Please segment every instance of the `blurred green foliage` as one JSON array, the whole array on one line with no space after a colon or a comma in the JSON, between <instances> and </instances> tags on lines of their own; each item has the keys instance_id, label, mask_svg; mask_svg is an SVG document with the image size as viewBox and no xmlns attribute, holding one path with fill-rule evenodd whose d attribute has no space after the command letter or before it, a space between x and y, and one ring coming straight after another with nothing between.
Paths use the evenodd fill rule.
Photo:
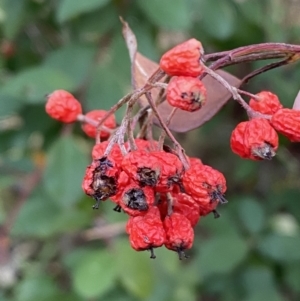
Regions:
<instances>
[{"instance_id":1,"label":"blurred green foliage","mask_svg":"<svg viewBox=\"0 0 300 301\"><path fill-rule=\"evenodd\" d=\"M188 260L180 263L176 254L164 249L157 250L157 260L150 260L148 252L135 252L130 247L123 230L126 216L112 211L113 205L106 201L97 212L91 210L92 200L84 196L81 190L81 182L85 167L90 160L90 153L93 142L84 136L78 126L64 126L50 119L44 112L45 95L56 89L66 89L74 93L82 103L85 111L97 108L108 109L130 89L130 65L127 51L121 35L120 15L128 22L137 36L140 52L155 60L167 49L189 37L194 37L202 41L206 52L221 51L244 45L269 41L276 42L299 43L300 24L299 19L300 7L297 1L276 0L167 0L137 1L123 0L0 0L0 7L0 231L0 301L61 301L102 300L117 301L136 300L159 301L177 300L256 301L266 300L279 301L300 299L300 204L299 199L300 147L282 138L277 157L271 162L247 162L231 154L229 146L229 136L236 123L247 117L237 104L230 102L216 117L199 129L178 136L189 155L199 156L205 162L224 172L228 182L227 198L230 204L220 208L221 218L216 220L211 216L202 219L196 229L195 243ZM260 75L244 88L252 92L269 89L278 94L285 106L291 107L299 88L300 68L296 64ZM261 65L261 62L228 68L237 76L242 76ZM116 115L120 122L122 110Z\"/></svg>"}]
</instances>

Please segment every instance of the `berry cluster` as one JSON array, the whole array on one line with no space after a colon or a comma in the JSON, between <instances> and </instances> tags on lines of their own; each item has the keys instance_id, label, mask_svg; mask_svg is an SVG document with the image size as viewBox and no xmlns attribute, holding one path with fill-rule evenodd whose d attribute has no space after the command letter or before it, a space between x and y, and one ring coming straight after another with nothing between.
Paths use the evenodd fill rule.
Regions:
<instances>
[{"instance_id":1,"label":"berry cluster","mask_svg":"<svg viewBox=\"0 0 300 301\"><path fill-rule=\"evenodd\" d=\"M151 250L151 258L156 258L152 249L165 245L168 249L178 251L181 260L184 255L183 250L191 248L194 236L193 228L201 217L213 212L218 218L216 208L219 203L223 204L227 202L223 196L226 190L226 182L224 177L221 173L209 166L203 164L199 159L189 158L191 168L186 171L177 155L158 149L158 143L139 139L134 139L137 149L128 152L124 157L115 143L109 155L105 156L105 151L108 145L107 141L95 145L92 152L93 162L87 168L82 185L84 192L95 199L96 203L93 208L97 209L100 202L109 199L116 204L115 211L123 211L130 216L126 228L132 247L136 250ZM124 147L129 147L127 142Z\"/></svg>"},{"instance_id":2,"label":"berry cluster","mask_svg":"<svg viewBox=\"0 0 300 301\"><path fill-rule=\"evenodd\" d=\"M202 44L195 39L191 39L179 45L178 45L167 52L163 55L160 61L160 68L172 77L166 89L166 98L169 104L174 107L191 112L199 110L205 103L207 95L206 89L202 82L198 77L203 73L203 68L200 61L203 51Z\"/></svg>"},{"instance_id":3,"label":"berry cluster","mask_svg":"<svg viewBox=\"0 0 300 301\"><path fill-rule=\"evenodd\" d=\"M254 160L271 159L275 156L278 145L278 138L277 131L287 137L293 142L300 142L300 111L284 108L276 95L268 91L263 91L256 94L255 97L250 99L249 106L255 111L262 114L266 114L265 118L256 116L248 121L240 122L233 131L231 136L230 143L232 151L241 157Z\"/></svg>"},{"instance_id":4,"label":"berry cluster","mask_svg":"<svg viewBox=\"0 0 300 301\"><path fill-rule=\"evenodd\" d=\"M143 87L124 97L108 111L96 110L83 115L80 103L69 92L58 90L49 95L45 111L53 118L66 123L78 121L82 122L82 129L90 137L97 139L92 151L92 163L87 167L82 184L83 191L89 196L95 199L94 209L98 209L101 202L109 199L116 204L114 211L125 212L129 217L126 228L132 248L138 251L151 250L151 258L155 258L153 249L163 245L168 249L178 252L180 260L185 257L184 250L191 248L194 240L194 228L201 217L211 213L218 217L217 206L228 202L224 197L227 187L223 174L213 168L202 163L200 159L188 157L168 128L168 123L171 119L175 110L170 115L166 124L157 109L157 105L166 99L171 106L190 112L198 111L205 103L207 96L206 88L200 79L208 74L221 83L246 110L250 120L239 123L233 131L230 140L232 151L241 157L255 160L272 159L278 147L278 131L293 141L300 141L300 111L284 108L276 95L265 90L255 95L232 87L212 69L204 65L204 53L201 43L193 38L167 51L161 58L158 71L151 75ZM117 127L113 113L124 104L127 104L127 110L121 124ZM154 113L159 121L162 131L158 141L152 138L152 129ZM132 117L133 107L144 94L149 106L143 107ZM153 88L165 89L158 99L153 100L150 91ZM171 140L175 148L164 146L164 139L167 134ZM241 94L252 96L248 104L244 101ZM136 135L136 128L139 123L140 129Z\"/></svg>"}]
</instances>

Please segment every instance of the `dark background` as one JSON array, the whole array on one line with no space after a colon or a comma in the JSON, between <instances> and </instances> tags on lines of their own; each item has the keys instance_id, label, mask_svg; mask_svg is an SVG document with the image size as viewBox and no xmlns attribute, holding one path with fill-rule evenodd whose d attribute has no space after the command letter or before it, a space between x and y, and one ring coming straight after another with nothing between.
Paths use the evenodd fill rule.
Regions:
<instances>
[{"instance_id":1,"label":"dark background","mask_svg":"<svg viewBox=\"0 0 300 301\"><path fill-rule=\"evenodd\" d=\"M100 300L119 301L124 300L171 301L184 300L223 301L300 300L300 255L299 144L291 144L282 136L277 156L270 162L256 162L243 160L231 153L229 143L230 133L238 122L247 118L240 106L231 100L218 115L199 129L178 136L189 155L196 156L224 173L228 181L227 205L220 208L221 218L216 220L210 215L202 219L196 229L195 243L188 260L179 261L176 254L162 248L156 251L157 259L152 261L148 252L136 252L131 249L124 231L126 215L113 212L113 203L105 202L97 212L91 209L93 201L85 196L80 187L85 168L89 162L93 141L84 136L79 125L65 126L49 118L44 111L45 95L56 89L65 89L74 93L83 105L85 112L92 109L108 109L130 90L130 66L128 54L121 33L120 15L128 22L137 37L140 52L157 62L162 53L176 44L193 37L202 41L206 53L225 50L253 43L272 42L299 43L300 31L300 1L284 0L197 0L156 0L146 1L114 0L63 0L59 1L27 0L1 0L0 5L0 185L0 301L59 301ZM269 89L277 94L286 107L291 107L299 89L300 66L295 64L268 72L255 78L244 88L253 93ZM240 77L261 66L261 62L232 67L227 70ZM122 116L122 110L116 114L119 122Z\"/></svg>"}]
</instances>

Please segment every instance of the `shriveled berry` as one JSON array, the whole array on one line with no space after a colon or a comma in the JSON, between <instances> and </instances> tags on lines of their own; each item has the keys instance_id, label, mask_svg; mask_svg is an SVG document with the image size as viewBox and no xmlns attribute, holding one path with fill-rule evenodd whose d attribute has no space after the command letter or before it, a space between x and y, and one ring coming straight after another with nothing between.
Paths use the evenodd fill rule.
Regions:
<instances>
[{"instance_id":1,"label":"shriveled berry","mask_svg":"<svg viewBox=\"0 0 300 301\"><path fill-rule=\"evenodd\" d=\"M180 260L187 257L183 251L192 247L194 238L194 232L190 222L185 216L179 213L174 213L171 215L166 217L163 223L165 229L166 235L166 239L165 246L169 249L177 252Z\"/></svg>"},{"instance_id":2,"label":"shriveled berry","mask_svg":"<svg viewBox=\"0 0 300 301\"><path fill-rule=\"evenodd\" d=\"M100 158L103 157L104 154L108 146L109 142L108 141L104 141L98 144L95 144L92 150L92 158L95 160ZM123 159L123 157L120 149L118 145L116 144L114 144L109 154L110 159L111 158L120 166Z\"/></svg>"},{"instance_id":3,"label":"shriveled berry","mask_svg":"<svg viewBox=\"0 0 300 301\"><path fill-rule=\"evenodd\" d=\"M260 160L265 159L270 160L276 153L278 146L278 135L274 129L266 119L258 118L248 121L239 123L232 133L230 141L230 144L232 151L241 157L250 159L255 160Z\"/></svg>"},{"instance_id":4,"label":"shriveled berry","mask_svg":"<svg viewBox=\"0 0 300 301\"><path fill-rule=\"evenodd\" d=\"M129 238L132 248L138 251L149 250L152 252L150 258L157 258L154 254L153 248L161 247L165 243L166 237L165 231L161 220L160 215L158 208L154 206L150 208L148 212L145 215L141 216L130 217L127 223L126 228L126 232L130 235Z\"/></svg>"},{"instance_id":5,"label":"shriveled berry","mask_svg":"<svg viewBox=\"0 0 300 301\"><path fill-rule=\"evenodd\" d=\"M137 184L133 183L135 184L130 184L125 187L121 196L118 203L126 213L132 216L144 215L147 211L154 203L155 197L153 188L149 187L141 187Z\"/></svg>"},{"instance_id":6,"label":"shriveled berry","mask_svg":"<svg viewBox=\"0 0 300 301\"><path fill-rule=\"evenodd\" d=\"M197 77L203 72L203 68L200 63L200 59L203 54L203 48L201 42L193 38L182 43L176 46L168 51L161 57L160 64L160 68L164 71L169 75L174 76L186 76Z\"/></svg>"},{"instance_id":7,"label":"shriveled berry","mask_svg":"<svg viewBox=\"0 0 300 301\"><path fill-rule=\"evenodd\" d=\"M161 151L154 151L150 154L155 157L159 160L161 168L160 171L160 176L157 183L155 187L155 191L158 192L163 193L172 191L177 185L183 191L182 180L182 176L184 169L182 163L176 155L172 153Z\"/></svg>"},{"instance_id":8,"label":"shriveled berry","mask_svg":"<svg viewBox=\"0 0 300 301\"><path fill-rule=\"evenodd\" d=\"M150 186L154 187L158 182L161 172L162 167L161 163L157 157L148 152L144 150L138 150L128 153L123 159L122 164L122 168L132 179L136 181L142 186Z\"/></svg>"},{"instance_id":9,"label":"shriveled berry","mask_svg":"<svg viewBox=\"0 0 300 301\"><path fill-rule=\"evenodd\" d=\"M245 146L244 141L244 137L245 129L248 123L248 121L244 121L246 122L242 122L237 125L232 132L231 136L230 141L231 150L236 154L243 158L249 158L249 151Z\"/></svg>"},{"instance_id":10,"label":"shriveled berry","mask_svg":"<svg viewBox=\"0 0 300 301\"><path fill-rule=\"evenodd\" d=\"M102 157L101 159L95 160L87 167L85 175L82 183L82 187L85 193L95 199L97 203L93 206L94 210L99 208L99 202L103 201L112 196L116 193L117 189L117 181L120 171L118 167L113 160L107 157Z\"/></svg>"},{"instance_id":11,"label":"shriveled berry","mask_svg":"<svg viewBox=\"0 0 300 301\"><path fill-rule=\"evenodd\" d=\"M256 118L258 119L253 119L248 122L245 128L244 137L244 143L245 147L249 152L249 158L253 160L258 160L265 159L269 160L275 156L278 145L278 135L274 129L266 119Z\"/></svg>"},{"instance_id":12,"label":"shriveled berry","mask_svg":"<svg viewBox=\"0 0 300 301\"><path fill-rule=\"evenodd\" d=\"M222 173L218 171L207 165L200 164L196 164L191 166L185 173L183 177L183 183L186 193L191 196L194 200L199 206L200 211L200 215L205 215L211 212L216 208L219 203L223 204L228 203L224 196L226 189L226 182L225 178Z\"/></svg>"},{"instance_id":13,"label":"shriveled berry","mask_svg":"<svg viewBox=\"0 0 300 301\"><path fill-rule=\"evenodd\" d=\"M85 115L86 117L98 122L106 115L107 111L103 110L94 110L89 112ZM96 126L94 126L88 123L83 123L82 125L82 129L85 133L87 135L92 138L95 138L97 130ZM108 119L105 121L103 125L109 129L115 129L116 127L115 115L110 115ZM103 129L100 133L100 137L101 139L105 139L109 138L110 134L109 132Z\"/></svg>"},{"instance_id":14,"label":"shriveled berry","mask_svg":"<svg viewBox=\"0 0 300 301\"><path fill-rule=\"evenodd\" d=\"M290 141L295 142L300 142L300 111L286 108L285 109L281 109L276 112L272 117L271 120L271 124L274 128L277 131L287 137Z\"/></svg>"},{"instance_id":15,"label":"shriveled berry","mask_svg":"<svg viewBox=\"0 0 300 301\"><path fill-rule=\"evenodd\" d=\"M269 91L262 91L256 94L257 99L251 98L249 102L250 107L254 110L263 114L273 115L275 113L280 109L283 108L282 104L281 104L279 99L276 95Z\"/></svg>"},{"instance_id":16,"label":"shriveled berry","mask_svg":"<svg viewBox=\"0 0 300 301\"><path fill-rule=\"evenodd\" d=\"M192 112L199 110L204 105L206 101L207 95L206 89L204 85L199 79L191 77L182 76L178 76L172 78L169 83L166 90L166 98L169 104L174 107L187 111Z\"/></svg>"},{"instance_id":17,"label":"shriveled berry","mask_svg":"<svg viewBox=\"0 0 300 301\"><path fill-rule=\"evenodd\" d=\"M71 123L76 121L78 115L82 113L82 109L81 105L77 99L70 93L64 90L56 90L47 96L47 102L45 108L46 112L54 119L58 120L65 123Z\"/></svg>"},{"instance_id":18,"label":"shriveled berry","mask_svg":"<svg viewBox=\"0 0 300 301\"><path fill-rule=\"evenodd\" d=\"M223 197L223 195L227 189L226 185L226 181L224 175L220 172L210 166L206 165L202 165L198 165L192 166L187 170L183 176L183 182L186 193L195 198L193 196L207 198L205 197L209 196L211 200L219 200L222 204L227 202Z\"/></svg>"}]
</instances>

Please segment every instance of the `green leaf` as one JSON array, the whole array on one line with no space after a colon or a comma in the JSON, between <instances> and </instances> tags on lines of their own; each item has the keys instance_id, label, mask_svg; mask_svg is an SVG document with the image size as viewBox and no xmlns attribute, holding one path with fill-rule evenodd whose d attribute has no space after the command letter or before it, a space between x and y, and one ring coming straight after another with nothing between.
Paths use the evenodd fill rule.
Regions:
<instances>
[{"instance_id":1,"label":"green leaf","mask_svg":"<svg viewBox=\"0 0 300 301\"><path fill-rule=\"evenodd\" d=\"M105 250L101 251L92 251L87 255L79 260L72 271L72 282L75 290L78 294L84 298L91 298L100 297L105 294L108 290L114 286L114 282L117 275L117 268L116 261L112 254Z\"/></svg>"},{"instance_id":2,"label":"green leaf","mask_svg":"<svg viewBox=\"0 0 300 301\"><path fill-rule=\"evenodd\" d=\"M116 250L120 250L117 257L117 265L119 269L118 273L121 281L125 289L133 295L141 299L149 297L154 289L154 272L153 270L149 252L146 251L137 253L130 247L130 243L126 240L119 240L117 246Z\"/></svg>"},{"instance_id":3,"label":"green leaf","mask_svg":"<svg viewBox=\"0 0 300 301\"><path fill-rule=\"evenodd\" d=\"M263 266L255 267L257 266L249 266L244 272L241 277L243 285L245 289L249 294L254 291L271 291L274 289L275 285L273 274L271 269L267 267Z\"/></svg>"},{"instance_id":4,"label":"green leaf","mask_svg":"<svg viewBox=\"0 0 300 301\"><path fill-rule=\"evenodd\" d=\"M109 2L109 0L90 0L86 1L78 0L61 0L57 12L57 18L59 22L64 22L77 16L81 14L93 11L93 10L101 8Z\"/></svg>"},{"instance_id":5,"label":"green leaf","mask_svg":"<svg viewBox=\"0 0 300 301\"><path fill-rule=\"evenodd\" d=\"M23 105L23 103L21 99L10 95L6 95L2 93L0 93L0 98L4 103L5 101L5 105L1 105L0 108L0 116L5 116L15 114Z\"/></svg>"},{"instance_id":6,"label":"green leaf","mask_svg":"<svg viewBox=\"0 0 300 301\"><path fill-rule=\"evenodd\" d=\"M199 16L201 29L206 30L207 34L214 38L222 40L230 37L234 33L236 25L235 22L236 18L235 17L235 13L234 8L228 0L219 1L216 7L215 3L209 0L197 1L197 5L195 9L198 9Z\"/></svg>"},{"instance_id":7,"label":"green leaf","mask_svg":"<svg viewBox=\"0 0 300 301\"><path fill-rule=\"evenodd\" d=\"M13 39L17 34L21 28L24 22L24 16L26 13L25 7L27 0L4 0L3 7L3 8L5 15L5 22L2 24L4 32L5 37L9 39Z\"/></svg>"},{"instance_id":8,"label":"green leaf","mask_svg":"<svg viewBox=\"0 0 300 301\"><path fill-rule=\"evenodd\" d=\"M261 239L258 245L258 250L264 255L276 261L283 262L291 262L300 260L300 237L298 236L291 237L280 235L270 234Z\"/></svg>"},{"instance_id":9,"label":"green leaf","mask_svg":"<svg viewBox=\"0 0 300 301\"><path fill-rule=\"evenodd\" d=\"M156 0L146 1L142 0L138 0L137 3L142 11L144 12L151 22L152 22L157 26L167 29L176 30L186 30L190 28L192 24L192 20L191 16L192 10L189 1L183 0L163 0L165 1Z\"/></svg>"},{"instance_id":10,"label":"green leaf","mask_svg":"<svg viewBox=\"0 0 300 301\"><path fill-rule=\"evenodd\" d=\"M263 207L256 201L250 198L246 199L244 199L240 201L238 211L240 219L247 230L252 233L257 233L261 231L265 223L265 215Z\"/></svg>"},{"instance_id":11,"label":"green leaf","mask_svg":"<svg viewBox=\"0 0 300 301\"><path fill-rule=\"evenodd\" d=\"M19 285L17 288L17 292L16 301L32 301L49 300L47 301L56 300L55 297L59 292L59 291L56 285L51 278L47 277L49 276L39 274L38 277L34 277L30 276L25 278Z\"/></svg>"},{"instance_id":12,"label":"green leaf","mask_svg":"<svg viewBox=\"0 0 300 301\"><path fill-rule=\"evenodd\" d=\"M107 66L102 66L97 68L93 76L89 86L87 92L86 104L87 110L92 110L101 108L104 109L108 109L118 101L124 94L123 90L118 80L118 76Z\"/></svg>"},{"instance_id":13,"label":"green leaf","mask_svg":"<svg viewBox=\"0 0 300 301\"><path fill-rule=\"evenodd\" d=\"M21 98L28 103L36 103L45 102L45 95L46 95L54 90L59 89L72 90L75 86L73 81L65 74L59 70L57 70L44 66L40 66L29 69L29 68L21 72L6 83L6 84L0 91L1 94L7 94L5 95Z\"/></svg>"},{"instance_id":14,"label":"green leaf","mask_svg":"<svg viewBox=\"0 0 300 301\"><path fill-rule=\"evenodd\" d=\"M243 273L241 277L243 285L247 293L245 300L249 301L266 300L271 300L282 301L284 300L280 295L277 289L273 274L273 271L269 268L262 266L258 267L250 267Z\"/></svg>"},{"instance_id":15,"label":"green leaf","mask_svg":"<svg viewBox=\"0 0 300 301\"><path fill-rule=\"evenodd\" d=\"M80 44L70 44L51 53L46 57L45 62L45 66L50 67L56 70L60 71L68 76L73 82L76 87L81 84L86 77L90 68L91 68L94 57L96 50L95 48L87 46Z\"/></svg>"},{"instance_id":16,"label":"green leaf","mask_svg":"<svg viewBox=\"0 0 300 301\"><path fill-rule=\"evenodd\" d=\"M22 236L26 236L47 237L54 234L58 231L57 223L57 219L60 212L59 208L52 202L48 199L42 195L38 195L31 198L29 198L21 209L16 221L13 226L12 233L13 235Z\"/></svg>"},{"instance_id":17,"label":"green leaf","mask_svg":"<svg viewBox=\"0 0 300 301\"><path fill-rule=\"evenodd\" d=\"M300 280L300 263L286 266L285 274L284 278L287 285L294 290L299 293L300 293L299 278Z\"/></svg>"},{"instance_id":18,"label":"green leaf","mask_svg":"<svg viewBox=\"0 0 300 301\"><path fill-rule=\"evenodd\" d=\"M67 207L77 202L83 195L81 185L85 170L89 162L88 161L85 155L78 146L78 142L72 137L68 136L64 136L57 139L57 140L52 146L48 153L46 170L44 176L44 183L46 191L53 201L62 206Z\"/></svg>"},{"instance_id":19,"label":"green leaf","mask_svg":"<svg viewBox=\"0 0 300 301\"><path fill-rule=\"evenodd\" d=\"M229 273L242 262L245 258L248 250L247 245L243 240L237 237L216 237L206 242L203 242L202 248L200 248L200 252L198 264L202 275L219 274Z\"/></svg>"}]
</instances>

